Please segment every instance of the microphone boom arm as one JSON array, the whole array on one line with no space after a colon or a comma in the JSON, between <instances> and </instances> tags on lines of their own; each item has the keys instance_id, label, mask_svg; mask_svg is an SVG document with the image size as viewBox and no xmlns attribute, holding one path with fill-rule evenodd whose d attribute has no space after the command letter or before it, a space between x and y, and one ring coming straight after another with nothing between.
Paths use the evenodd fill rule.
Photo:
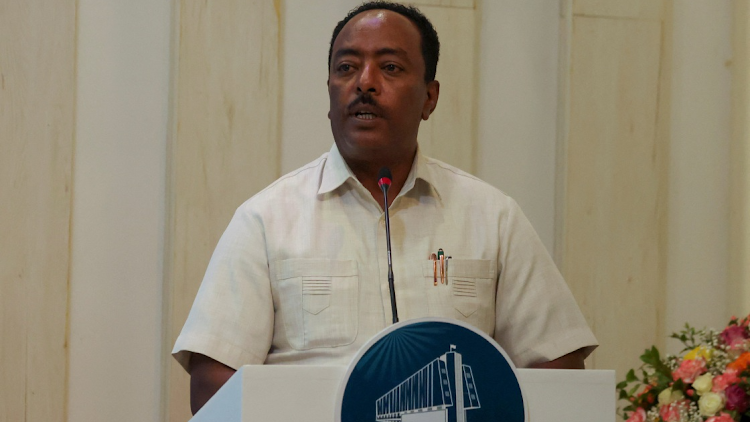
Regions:
<instances>
[{"instance_id":1,"label":"microphone boom arm","mask_svg":"<svg viewBox=\"0 0 750 422\"><path fill-rule=\"evenodd\" d=\"M387 192L391 183L391 173L389 169L384 167L380 170L378 180L379 186L383 192L384 198L384 208L387 248L388 278L390 297L393 319L393 325L399 322L397 310L392 264L391 247L390 229L389 212Z\"/></svg>"}]
</instances>

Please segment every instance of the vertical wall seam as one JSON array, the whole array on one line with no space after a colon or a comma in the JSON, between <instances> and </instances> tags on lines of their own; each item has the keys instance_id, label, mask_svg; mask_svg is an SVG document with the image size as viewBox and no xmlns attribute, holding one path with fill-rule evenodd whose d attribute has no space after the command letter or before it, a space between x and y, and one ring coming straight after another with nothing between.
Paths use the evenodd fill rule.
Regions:
<instances>
[{"instance_id":1,"label":"vertical wall seam","mask_svg":"<svg viewBox=\"0 0 750 422\"><path fill-rule=\"evenodd\" d=\"M664 348L666 335L666 315L665 311L667 300L667 278L669 238L668 234L670 169L669 155L671 139L671 66L673 30L672 25L672 0L665 0L662 9L660 57L658 74L656 120L655 125L657 132L654 152L656 164L662 169L658 186L658 200L656 209L658 226L658 237L657 244L659 256L658 269L659 278L658 283L658 304L656 314L658 321L656 328L656 336L660 341L657 347Z\"/></svg>"},{"instance_id":2,"label":"vertical wall seam","mask_svg":"<svg viewBox=\"0 0 750 422\"><path fill-rule=\"evenodd\" d=\"M68 261L66 279L66 302L64 344L65 357L63 403L63 413L62 420L67 422L69 418L70 378L71 311L72 281L72 263L74 211L75 183L75 171L77 136L78 86L78 49L80 32L79 31L79 8L80 0L73 0L74 13L73 44L73 89L75 101L73 102L71 156L70 165L69 184L68 249Z\"/></svg>"},{"instance_id":3,"label":"vertical wall seam","mask_svg":"<svg viewBox=\"0 0 750 422\"><path fill-rule=\"evenodd\" d=\"M572 2L568 0L560 0L560 7L559 32L560 36L558 48L558 86L557 131L555 162L554 223L553 231L554 239L552 253L556 264L560 270L565 275L564 268L565 238L567 178L567 154L570 116L570 63L572 32Z\"/></svg>"},{"instance_id":4,"label":"vertical wall seam","mask_svg":"<svg viewBox=\"0 0 750 422\"><path fill-rule=\"evenodd\" d=\"M473 15L474 25L474 39L473 46L474 50L473 77L472 95L473 101L470 127L471 127L470 138L471 136L470 168L465 170L476 175L478 170L479 146L479 111L480 103L479 99L480 91L481 71L480 64L482 29L483 4L481 0L475 0L473 3L474 17Z\"/></svg>"},{"instance_id":5,"label":"vertical wall seam","mask_svg":"<svg viewBox=\"0 0 750 422\"><path fill-rule=\"evenodd\" d=\"M23 356L24 360L24 402L23 406L24 412L24 422L28 421L29 402L28 397L29 393L28 370L29 363L28 354L29 347L28 332L28 307L25 307L24 314L25 314L24 319L24 352ZM28 283L25 283L25 292L27 292L28 287Z\"/></svg>"},{"instance_id":6,"label":"vertical wall seam","mask_svg":"<svg viewBox=\"0 0 750 422\"><path fill-rule=\"evenodd\" d=\"M277 106L276 125L277 129L275 144L276 144L275 155L275 175L274 179L281 176L283 145L283 116L284 94L284 53L285 49L284 40L285 27L284 0L274 0L274 5L277 22L276 44L277 50Z\"/></svg>"},{"instance_id":7,"label":"vertical wall seam","mask_svg":"<svg viewBox=\"0 0 750 422\"><path fill-rule=\"evenodd\" d=\"M179 57L181 29L180 18L181 5L180 0L171 0L170 65L168 103L165 175L164 210L164 234L162 280L162 311L161 372L160 378L161 394L159 416L161 421L166 422L170 419L171 387L171 372L170 368L171 358L171 337L173 321L173 310L172 301L174 293L172 273L174 246L173 241L175 229L175 217L174 160L178 130L177 105L179 74Z\"/></svg>"},{"instance_id":8,"label":"vertical wall seam","mask_svg":"<svg viewBox=\"0 0 750 422\"><path fill-rule=\"evenodd\" d=\"M750 213L750 206L748 199L748 161L750 157L748 150L749 139L747 118L750 99L748 57L748 22L750 15L747 3L743 0L734 0L732 4L732 67L731 71L732 97L731 113L730 170L729 227L734 227L729 234L728 278L730 296L727 304L734 314L742 316L750 312L750 269L746 258L750 252L750 230L748 218Z\"/></svg>"}]
</instances>

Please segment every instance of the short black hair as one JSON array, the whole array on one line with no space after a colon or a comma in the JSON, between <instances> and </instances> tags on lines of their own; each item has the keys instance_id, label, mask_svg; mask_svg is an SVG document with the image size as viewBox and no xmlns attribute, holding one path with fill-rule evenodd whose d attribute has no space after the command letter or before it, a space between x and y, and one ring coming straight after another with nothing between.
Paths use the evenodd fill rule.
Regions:
<instances>
[{"instance_id":1,"label":"short black hair","mask_svg":"<svg viewBox=\"0 0 750 422\"><path fill-rule=\"evenodd\" d=\"M413 6L409 6L388 1L369 1L349 11L345 18L338 22L333 32L329 47L328 62L328 68L330 73L333 45L340 32L347 23L358 14L370 10L375 10L380 9L392 11L406 17L417 26L421 36L421 46L422 54L425 65L425 82L429 82L435 79L436 72L439 55L440 45L437 33L431 22L427 18L420 10Z\"/></svg>"}]
</instances>

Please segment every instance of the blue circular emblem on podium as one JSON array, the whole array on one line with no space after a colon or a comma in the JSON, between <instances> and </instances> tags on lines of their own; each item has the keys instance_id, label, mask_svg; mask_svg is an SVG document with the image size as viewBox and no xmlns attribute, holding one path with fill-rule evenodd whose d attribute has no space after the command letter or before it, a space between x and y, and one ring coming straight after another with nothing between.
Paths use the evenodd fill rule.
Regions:
<instances>
[{"instance_id":1,"label":"blue circular emblem on podium","mask_svg":"<svg viewBox=\"0 0 750 422\"><path fill-rule=\"evenodd\" d=\"M526 403L516 376L515 367L503 349L486 334L463 322L439 318L425 318L411 320L388 327L365 344L352 361L342 381L335 408L336 422L483 422L488 421L523 422L528 420Z\"/></svg>"}]
</instances>

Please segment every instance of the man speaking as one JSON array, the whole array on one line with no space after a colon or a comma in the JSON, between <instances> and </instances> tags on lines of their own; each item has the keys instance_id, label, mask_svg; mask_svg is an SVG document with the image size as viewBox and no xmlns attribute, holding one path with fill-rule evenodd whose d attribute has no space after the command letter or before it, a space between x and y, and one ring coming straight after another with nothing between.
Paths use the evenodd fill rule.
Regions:
<instances>
[{"instance_id":1,"label":"man speaking","mask_svg":"<svg viewBox=\"0 0 750 422\"><path fill-rule=\"evenodd\" d=\"M367 340L392 323L383 192L378 185L378 171L387 166L392 174L388 198L395 292L400 320L431 316L454 318L477 327L495 339L519 367L583 368L583 360L597 344L566 284L530 224L513 199L475 177L439 161L420 155L417 138L420 122L428 119L437 106L440 86L435 77L439 51L438 36L430 22L416 8L380 1L363 4L349 13L334 29L329 54L329 116L334 142L330 151L307 165L284 176L240 206L218 244L188 319L174 347L174 356L191 375L191 406L195 413L242 364L325 364L346 365Z\"/></svg>"}]
</instances>

